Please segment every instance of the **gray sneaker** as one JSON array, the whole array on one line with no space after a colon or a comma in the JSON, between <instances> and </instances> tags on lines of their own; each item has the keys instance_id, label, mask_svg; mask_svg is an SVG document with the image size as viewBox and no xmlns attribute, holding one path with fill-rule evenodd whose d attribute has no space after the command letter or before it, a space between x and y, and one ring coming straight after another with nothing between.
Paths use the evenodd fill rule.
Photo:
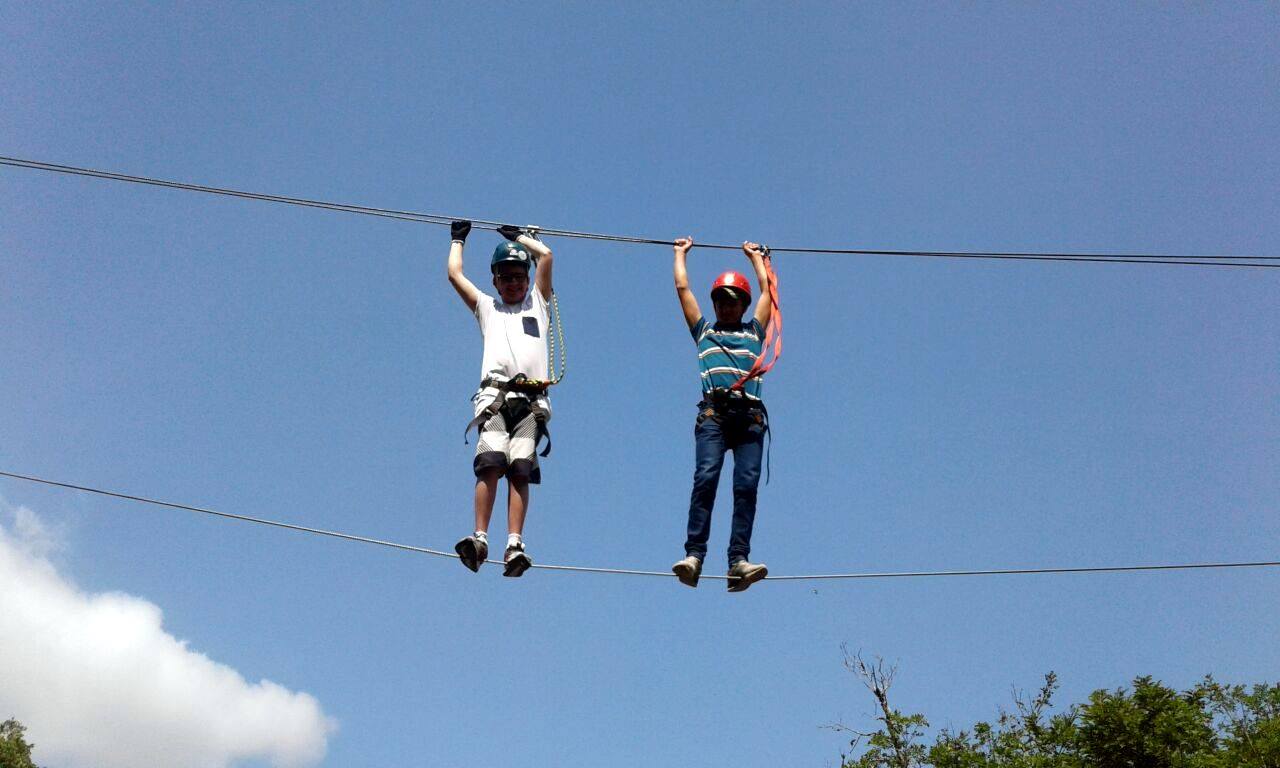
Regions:
<instances>
[{"instance_id":1,"label":"gray sneaker","mask_svg":"<svg viewBox=\"0 0 1280 768\"><path fill-rule=\"evenodd\" d=\"M702 560L690 554L673 565L672 571L681 583L696 589L702 568Z\"/></svg>"},{"instance_id":2,"label":"gray sneaker","mask_svg":"<svg viewBox=\"0 0 1280 768\"><path fill-rule=\"evenodd\" d=\"M765 578L768 572L765 564L755 564L743 560L733 564L728 571L727 592L738 592L745 591L752 584Z\"/></svg>"},{"instance_id":3,"label":"gray sneaker","mask_svg":"<svg viewBox=\"0 0 1280 768\"><path fill-rule=\"evenodd\" d=\"M460 540L455 546L455 550L464 566L476 573L488 557L488 546L485 540L472 535Z\"/></svg>"},{"instance_id":4,"label":"gray sneaker","mask_svg":"<svg viewBox=\"0 0 1280 768\"><path fill-rule=\"evenodd\" d=\"M506 548L504 559L504 576L509 577L519 577L532 566L532 559L525 553L523 543L515 545L511 545Z\"/></svg>"}]
</instances>

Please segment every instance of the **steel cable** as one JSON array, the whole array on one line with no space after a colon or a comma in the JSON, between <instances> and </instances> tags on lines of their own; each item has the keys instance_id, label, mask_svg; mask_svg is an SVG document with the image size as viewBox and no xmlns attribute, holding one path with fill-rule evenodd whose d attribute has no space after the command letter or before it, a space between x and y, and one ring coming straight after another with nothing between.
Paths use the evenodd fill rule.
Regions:
<instances>
[{"instance_id":1,"label":"steel cable","mask_svg":"<svg viewBox=\"0 0 1280 768\"><path fill-rule=\"evenodd\" d=\"M1280 566L1280 561L1229 562L1138 565L918 571L890 572L874 572L767 576L766 581L801 581L1007 575L1128 572L1247 568ZM171 502L0 470L0 476L24 481L174 509L189 511L244 522L249 522L306 533L442 557L459 558L455 553L380 539L282 522ZM566 565L534 564L532 568L553 571L675 578L672 572ZM728 580L727 576L703 574L701 579ZM486 562L501 565L500 561L487 560Z\"/></svg>"},{"instance_id":2,"label":"steel cable","mask_svg":"<svg viewBox=\"0 0 1280 768\"><path fill-rule=\"evenodd\" d=\"M1077 253L948 251L876 249L840 249L772 246L773 253L946 258L1174 265L1262 268L1280 268L1280 263L1262 263L1280 260L1280 256L1232 256L1210 255L1188 256L1161 254L1099 254ZM448 225L452 220L466 219L479 229L496 230L503 223L484 219L383 208L251 192L16 158L0 156L0 165L212 194L438 225ZM674 245L671 240L596 233L559 228L539 227L541 234L560 237L635 244ZM737 250L739 245L716 243L696 243L695 248Z\"/></svg>"}]
</instances>

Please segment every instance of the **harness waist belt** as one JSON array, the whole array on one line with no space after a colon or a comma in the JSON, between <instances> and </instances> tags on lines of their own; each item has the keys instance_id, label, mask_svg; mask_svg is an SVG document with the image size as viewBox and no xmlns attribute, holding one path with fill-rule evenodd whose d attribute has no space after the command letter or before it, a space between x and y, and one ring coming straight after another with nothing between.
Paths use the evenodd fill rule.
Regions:
<instances>
[{"instance_id":1,"label":"harness waist belt","mask_svg":"<svg viewBox=\"0 0 1280 768\"><path fill-rule=\"evenodd\" d=\"M504 396L508 392L530 395L544 395L551 383L551 381L525 378L522 374L506 381L488 377L481 381L481 389L493 387L499 389Z\"/></svg>"},{"instance_id":2,"label":"harness waist belt","mask_svg":"<svg viewBox=\"0 0 1280 768\"><path fill-rule=\"evenodd\" d=\"M718 387L712 389L704 394L704 401L718 408L741 409L751 408L756 409L764 409L763 400L749 397L740 389Z\"/></svg>"}]
</instances>

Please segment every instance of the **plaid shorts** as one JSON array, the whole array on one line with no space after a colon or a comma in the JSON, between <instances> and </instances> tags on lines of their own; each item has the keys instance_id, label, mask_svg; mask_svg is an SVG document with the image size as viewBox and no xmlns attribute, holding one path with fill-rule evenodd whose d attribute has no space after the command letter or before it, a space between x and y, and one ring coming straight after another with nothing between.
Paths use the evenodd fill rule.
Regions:
<instances>
[{"instance_id":1,"label":"plaid shorts","mask_svg":"<svg viewBox=\"0 0 1280 768\"><path fill-rule=\"evenodd\" d=\"M521 398L509 398L498 412L481 426L473 464L476 477L495 468L510 480L523 481L533 484L540 484L540 472L536 447L539 431L537 421L530 409L528 400Z\"/></svg>"}]
</instances>

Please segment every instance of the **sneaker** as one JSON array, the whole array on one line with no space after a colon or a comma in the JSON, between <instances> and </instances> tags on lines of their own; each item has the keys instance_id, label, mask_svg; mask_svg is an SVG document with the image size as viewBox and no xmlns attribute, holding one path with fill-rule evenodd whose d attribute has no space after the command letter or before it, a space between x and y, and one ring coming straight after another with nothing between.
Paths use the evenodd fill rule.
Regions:
<instances>
[{"instance_id":1,"label":"sneaker","mask_svg":"<svg viewBox=\"0 0 1280 768\"><path fill-rule=\"evenodd\" d=\"M455 551L458 555L463 565L476 573L488 557L488 546L486 541L473 535L460 540L455 546Z\"/></svg>"},{"instance_id":2,"label":"sneaker","mask_svg":"<svg viewBox=\"0 0 1280 768\"><path fill-rule=\"evenodd\" d=\"M503 575L507 577L519 577L532 566L532 559L525 553L523 544L522 544L509 545L505 552L504 560L505 566Z\"/></svg>"},{"instance_id":3,"label":"sneaker","mask_svg":"<svg viewBox=\"0 0 1280 768\"><path fill-rule=\"evenodd\" d=\"M680 583L696 589L702 568L702 561L696 556L690 555L675 563L672 567L672 571L677 577Z\"/></svg>"},{"instance_id":4,"label":"sneaker","mask_svg":"<svg viewBox=\"0 0 1280 768\"><path fill-rule=\"evenodd\" d=\"M738 592L745 591L752 584L763 579L767 576L767 567L763 564L754 564L744 560L734 563L728 571L727 591L732 592Z\"/></svg>"}]
</instances>

